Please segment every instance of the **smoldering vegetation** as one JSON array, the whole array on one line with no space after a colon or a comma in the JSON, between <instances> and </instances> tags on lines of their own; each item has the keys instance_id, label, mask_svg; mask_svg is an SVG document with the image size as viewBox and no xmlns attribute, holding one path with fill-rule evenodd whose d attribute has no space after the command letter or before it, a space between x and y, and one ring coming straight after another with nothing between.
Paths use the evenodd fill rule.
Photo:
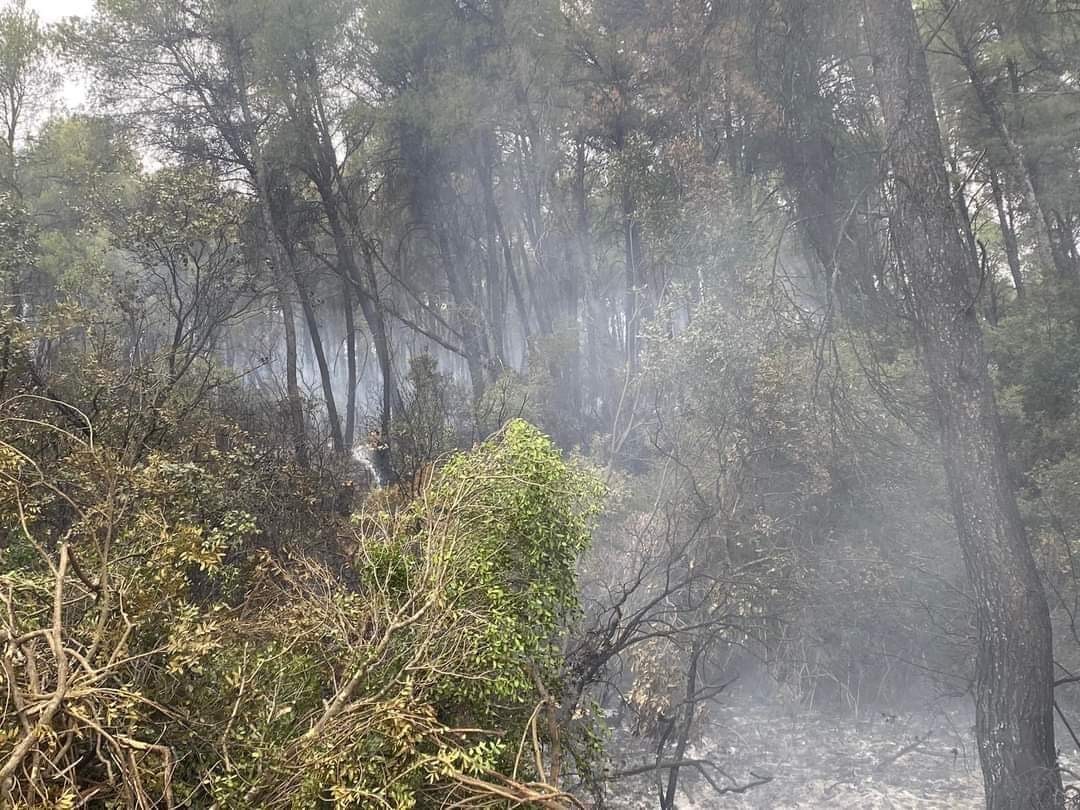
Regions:
<instances>
[{"instance_id":1,"label":"smoldering vegetation","mask_svg":"<svg viewBox=\"0 0 1080 810\"><path fill-rule=\"evenodd\" d=\"M44 27L24 1L0 10L0 282L0 805L22 808L833 807L1063 808L1077 796L1080 713L1080 282L1076 72L1080 11L1056 1L967 0L97 0L93 15ZM85 79L90 93L79 111L63 111L56 94L64 76Z\"/></svg>"}]
</instances>

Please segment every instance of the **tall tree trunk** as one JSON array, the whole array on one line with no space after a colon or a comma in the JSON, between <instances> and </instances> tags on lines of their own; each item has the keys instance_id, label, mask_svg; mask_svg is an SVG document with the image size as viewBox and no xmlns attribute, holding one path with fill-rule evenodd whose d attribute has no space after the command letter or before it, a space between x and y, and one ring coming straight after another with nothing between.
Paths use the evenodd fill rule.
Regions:
<instances>
[{"instance_id":1,"label":"tall tree trunk","mask_svg":"<svg viewBox=\"0 0 1080 810\"><path fill-rule=\"evenodd\" d=\"M540 335L552 335L554 330L554 320L549 305L548 296L538 294L535 274L529 271L530 263L525 246L527 236L535 257L535 265L540 274L546 274L548 267L546 259L546 240L542 238L542 209L540 183L534 179L535 173L528 171L525 161L532 156L532 163L536 163L534 151L528 148L529 140L519 135L517 139L516 159L518 178L522 191L520 196L521 210L521 224L524 228L524 235L517 229L521 268Z\"/></svg>"},{"instance_id":2,"label":"tall tree trunk","mask_svg":"<svg viewBox=\"0 0 1080 810\"><path fill-rule=\"evenodd\" d=\"M1044 217L1054 264L1059 273L1075 274L1080 268L1076 259L1074 235L1071 228L1064 228L1057 211L1044 199L1038 163L1026 150L1023 154L1024 168ZM1005 59L1012 96L1019 97L1021 90L1020 72L1014 57L1010 56ZM996 26L1000 35L1002 33L1000 21ZM1058 70L1056 74L1061 75L1066 71Z\"/></svg>"},{"instance_id":3,"label":"tall tree trunk","mask_svg":"<svg viewBox=\"0 0 1080 810\"><path fill-rule=\"evenodd\" d=\"M489 132L483 132L476 147L477 173L483 199L485 223L485 244L484 255L486 275L487 322L489 326L489 344L500 367L507 365L506 342L506 285L500 272L500 257L501 249L496 232L495 214L497 210L494 194L494 156L496 149L494 136Z\"/></svg>"},{"instance_id":4,"label":"tall tree trunk","mask_svg":"<svg viewBox=\"0 0 1080 810\"><path fill-rule=\"evenodd\" d=\"M581 271L581 288L582 292L581 309L585 343L583 360L587 371L582 378L581 394L591 406L600 387L596 384L604 370L599 368L599 346L600 326L592 291L593 246L586 183L587 164L586 147L584 131L579 129L575 139L574 170L572 190L575 212L575 233Z\"/></svg>"},{"instance_id":5,"label":"tall tree trunk","mask_svg":"<svg viewBox=\"0 0 1080 810\"><path fill-rule=\"evenodd\" d=\"M998 174L994 167L990 166L988 170L988 175L1005 249L1008 264L1018 301L1024 301L1026 290L1019 255L1018 243L1012 219L1006 207L1003 192Z\"/></svg>"},{"instance_id":6,"label":"tall tree trunk","mask_svg":"<svg viewBox=\"0 0 1080 810\"><path fill-rule=\"evenodd\" d=\"M306 467L308 463L307 440L302 398L300 393L298 367L298 347L290 281L291 272L286 255L278 240L266 200L270 197L261 174L257 172L255 179L259 197L258 208L271 255L271 261L274 266L275 284L278 303L282 313L284 338L286 354L286 396L288 419L292 435L296 460L300 466Z\"/></svg>"},{"instance_id":7,"label":"tall tree trunk","mask_svg":"<svg viewBox=\"0 0 1080 810\"><path fill-rule=\"evenodd\" d=\"M238 158L247 164L256 190L258 211L274 269L278 301L282 312L286 353L286 393L288 418L293 436L296 462L304 468L308 463L307 441L302 399L299 387L297 344L291 293L295 275L277 235L272 212L268 169L262 150L249 97L242 39L234 30L227 33L227 60L231 67L241 113L239 139L230 139L227 131L222 131ZM244 154L243 145L247 146L248 154Z\"/></svg>"},{"instance_id":8,"label":"tall tree trunk","mask_svg":"<svg viewBox=\"0 0 1080 810\"><path fill-rule=\"evenodd\" d=\"M377 299L374 263L368 243L361 242L365 260L363 274L358 263L354 243L349 237L338 206L338 201L329 181L319 175L315 181L334 242L338 261L339 272L346 286L350 285L358 294L361 311L371 333L376 352L382 383L382 406L380 416L380 425L384 442L389 442L393 406L398 398L385 314ZM355 384L351 390L355 408ZM347 319L352 319L351 308Z\"/></svg>"},{"instance_id":9,"label":"tall tree trunk","mask_svg":"<svg viewBox=\"0 0 1080 810\"><path fill-rule=\"evenodd\" d=\"M382 404L380 419L383 444L390 442L392 407L398 400L385 311L380 302L370 243L364 238L359 215L343 177L334 146L333 128L324 103L324 90L316 56L308 49L304 68L296 72L295 99L285 103L299 130L307 136L304 145L308 151L306 170L316 189L333 238L337 257L337 269L345 287L349 387L344 442L351 448L355 435L356 400L355 331L352 290L358 294L361 311L375 344L382 384ZM357 260L357 242L364 253L365 262L362 270Z\"/></svg>"},{"instance_id":10,"label":"tall tree trunk","mask_svg":"<svg viewBox=\"0 0 1080 810\"><path fill-rule=\"evenodd\" d=\"M352 448L355 444L357 377L356 332L354 313L354 304L351 283L348 279L342 279L342 302L344 314L347 376L346 413L344 440L347 448Z\"/></svg>"},{"instance_id":11,"label":"tall tree trunk","mask_svg":"<svg viewBox=\"0 0 1080 810\"><path fill-rule=\"evenodd\" d=\"M390 334L382 308L375 295L362 294L360 302L362 311L371 331L377 359L382 379L380 425L383 442L387 444L391 442L391 428L394 411L400 407L400 402L397 385L394 374L393 359L390 342ZM373 248L365 245L364 254L368 285L373 291L376 287L374 266Z\"/></svg>"},{"instance_id":12,"label":"tall tree trunk","mask_svg":"<svg viewBox=\"0 0 1080 810\"><path fill-rule=\"evenodd\" d=\"M441 262L452 298L459 311L462 338L472 386L474 405L478 405L483 397L487 381L485 369L487 365L482 335L482 320L478 318L477 308L465 288L455 265L449 239L444 226L436 225L437 243Z\"/></svg>"},{"instance_id":13,"label":"tall tree trunk","mask_svg":"<svg viewBox=\"0 0 1080 810\"><path fill-rule=\"evenodd\" d=\"M346 449L334 392L332 376L318 325L318 318L309 292L301 278L296 278L296 285L319 373L333 449L337 453L344 453Z\"/></svg>"},{"instance_id":14,"label":"tall tree trunk","mask_svg":"<svg viewBox=\"0 0 1080 810\"><path fill-rule=\"evenodd\" d=\"M1061 255L1063 261L1072 273L1080 272L1080 254L1078 254L1075 234L1075 226L1076 218L1072 215L1063 216L1060 210L1054 209L1052 213L1055 225L1055 244Z\"/></svg>"},{"instance_id":15,"label":"tall tree trunk","mask_svg":"<svg viewBox=\"0 0 1080 810\"><path fill-rule=\"evenodd\" d=\"M293 436L294 450L297 463L304 468L308 463L307 441L302 399L299 388L298 357L295 321L295 316L284 270L279 266L282 251L276 250L277 255L271 260L275 263L278 304L282 312L284 337L286 353L286 398L289 422ZM272 243L277 242L271 232L268 240ZM266 226L270 224L267 217Z\"/></svg>"},{"instance_id":16,"label":"tall tree trunk","mask_svg":"<svg viewBox=\"0 0 1080 810\"><path fill-rule=\"evenodd\" d=\"M518 246L519 260L532 308L537 323L539 334L547 336L553 335L554 327L553 319L544 297L538 292L534 273L530 271L530 261L526 249L526 235L518 228L516 241ZM530 241L533 236L529 236Z\"/></svg>"},{"instance_id":17,"label":"tall tree trunk","mask_svg":"<svg viewBox=\"0 0 1080 810\"><path fill-rule=\"evenodd\" d=\"M978 632L975 693L978 741L988 810L1061 807L1063 795L1054 746L1052 644L1048 606L1016 504L982 338L970 285L974 260L963 239L949 195L941 137L935 111L926 59L910 0L867 0L865 21L884 118L892 177L892 242L909 281L915 330L936 409L954 518L976 606Z\"/></svg>"},{"instance_id":18,"label":"tall tree trunk","mask_svg":"<svg viewBox=\"0 0 1080 810\"><path fill-rule=\"evenodd\" d=\"M978 256L978 248L962 183L958 183L951 191L951 198L956 216L956 221L960 228L968 249L969 255L974 258ZM983 294L986 283L991 278L985 274L986 268L985 262L973 261L968 263L968 269L974 273L970 279L970 288L977 299ZM959 176L961 172L958 164L953 159L948 167L953 174Z\"/></svg>"},{"instance_id":19,"label":"tall tree trunk","mask_svg":"<svg viewBox=\"0 0 1080 810\"><path fill-rule=\"evenodd\" d=\"M982 277L989 280L987 287L987 304L985 310L985 316L991 327L995 328L999 325L1000 317L999 300L997 286L994 282L988 254L984 242L978 241L977 246Z\"/></svg>"},{"instance_id":20,"label":"tall tree trunk","mask_svg":"<svg viewBox=\"0 0 1080 810\"><path fill-rule=\"evenodd\" d=\"M310 341L308 347L313 353L319 375L334 453L345 453L345 447L333 384L332 376L319 329L318 318L305 279L301 276L294 241L290 232L290 219L292 212L289 206L276 205L272 202L268 205L271 221L274 226L291 274L291 278L301 304Z\"/></svg>"},{"instance_id":21,"label":"tall tree trunk","mask_svg":"<svg viewBox=\"0 0 1080 810\"><path fill-rule=\"evenodd\" d=\"M509 282L519 320L522 333L522 337L527 349L532 335L527 304L520 282L517 277L513 260L513 247L502 224L500 219L496 219L499 230L499 238L502 244L504 261Z\"/></svg>"},{"instance_id":22,"label":"tall tree trunk","mask_svg":"<svg viewBox=\"0 0 1080 810\"><path fill-rule=\"evenodd\" d=\"M483 170L481 178L486 216L492 236L501 252L504 270L520 321L523 338L527 345L530 335L530 330L527 306L518 280L515 273L512 249L495 199L493 183L494 177L494 157L497 147L493 136L488 135L484 140ZM502 314L503 329L505 330L505 310ZM496 253L496 245L492 244L491 250Z\"/></svg>"},{"instance_id":23,"label":"tall tree trunk","mask_svg":"<svg viewBox=\"0 0 1080 810\"><path fill-rule=\"evenodd\" d=\"M632 193L628 186L623 193L623 226L625 274L624 287L625 351L627 366L632 370L636 369L638 360L637 332L639 327L639 275L638 268L641 260L640 253L640 227L634 216L634 202Z\"/></svg>"}]
</instances>

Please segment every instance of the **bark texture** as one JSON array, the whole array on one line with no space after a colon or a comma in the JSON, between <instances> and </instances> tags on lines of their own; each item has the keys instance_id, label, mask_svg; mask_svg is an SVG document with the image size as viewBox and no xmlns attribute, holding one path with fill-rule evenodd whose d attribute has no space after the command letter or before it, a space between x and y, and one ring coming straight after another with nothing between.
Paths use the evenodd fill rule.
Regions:
<instances>
[{"instance_id":1,"label":"bark texture","mask_svg":"<svg viewBox=\"0 0 1080 810\"><path fill-rule=\"evenodd\" d=\"M976 602L978 639L976 685L977 736L989 810L1060 807L1062 791L1054 746L1052 644L1048 606L1021 520L1007 470L1007 460L970 279L975 277L975 259L964 240L951 199L923 44L917 30L911 0L867 0L866 26L884 118L891 175L891 223L893 244L908 283L913 318L937 412L953 511Z\"/></svg>"}]
</instances>

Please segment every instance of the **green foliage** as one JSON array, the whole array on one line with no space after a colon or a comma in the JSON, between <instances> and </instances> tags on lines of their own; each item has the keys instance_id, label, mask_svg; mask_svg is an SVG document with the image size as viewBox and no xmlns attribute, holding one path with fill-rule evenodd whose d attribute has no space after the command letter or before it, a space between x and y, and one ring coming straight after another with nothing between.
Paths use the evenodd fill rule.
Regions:
<instances>
[{"instance_id":1,"label":"green foliage","mask_svg":"<svg viewBox=\"0 0 1080 810\"><path fill-rule=\"evenodd\" d=\"M576 611L575 564L588 543L590 518L596 514L601 493L598 483L585 474L568 468L551 442L522 420L513 420L502 430L497 442L489 441L473 452L452 458L440 472L423 509L453 515L456 530L466 534L470 555L465 561L461 587L482 600L476 607L492 617L492 622L470 641L479 665L490 670L491 677L474 684L461 684L461 692L479 708L507 702L523 705L523 696L531 693L533 676L549 682L559 671L557 632Z\"/></svg>"},{"instance_id":2,"label":"green foliage","mask_svg":"<svg viewBox=\"0 0 1080 810\"><path fill-rule=\"evenodd\" d=\"M0 178L9 184L14 180L16 159L15 149L55 88L56 75L49 64L50 48L49 33L32 9L28 9L25 0L15 0L0 11L0 127L3 133L1 146L5 152L0 158Z\"/></svg>"},{"instance_id":3,"label":"green foliage","mask_svg":"<svg viewBox=\"0 0 1080 810\"><path fill-rule=\"evenodd\" d=\"M1072 279L1059 279L1035 287L1022 307L1018 305L990 336L1002 414L1020 494L1020 504L1034 551L1041 567L1050 597L1057 638L1062 640L1054 654L1060 664L1071 669L1079 663L1073 607L1080 591L1080 569L1077 565L1080 542L1080 512L1077 508L1076 488L1080 469L1080 291ZM1059 700L1074 704L1075 697L1064 693Z\"/></svg>"},{"instance_id":4,"label":"green foliage","mask_svg":"<svg viewBox=\"0 0 1080 810\"><path fill-rule=\"evenodd\" d=\"M17 281L19 272L32 264L37 252L37 247L33 226L29 221L25 207L10 193L0 194L0 244L3 244L3 252L0 256L0 273L7 284Z\"/></svg>"},{"instance_id":5,"label":"green foliage","mask_svg":"<svg viewBox=\"0 0 1080 810\"><path fill-rule=\"evenodd\" d=\"M601 489L595 479L569 466L547 438L520 420L474 450L453 457L414 502L395 512L368 512L357 519L355 534L340 525L333 552L354 557L336 573L288 536L289 551L275 554L265 544L273 516L255 508L251 448L214 452L201 461L156 451L132 468L80 434L23 419L8 411L0 457L0 528L8 539L0 556L0 588L18 634L40 626L43 640L25 647L43 675L65 665L71 676L56 714L43 717L51 739L67 738L88 722L90 732L71 737L66 749L114 771L97 789L117 799L136 782L152 794L168 790L188 807L301 807L327 802L339 808L441 806L449 797L482 796L497 788L520 790L517 740L524 740L546 695L560 693L560 637L577 611L575 563L587 544ZM28 768L18 769L8 795L27 796L35 789L60 801L65 790L84 791L82 770L46 784ZM0 734L5 758L23 734L17 713L5 715ZM38 442L51 442L59 455L45 468L27 453ZM58 626L47 620L53 593L70 594ZM55 631L78 657L58 659L45 640ZM32 675L16 667L15 689ZM34 757L55 754L44 740Z\"/></svg>"}]
</instances>

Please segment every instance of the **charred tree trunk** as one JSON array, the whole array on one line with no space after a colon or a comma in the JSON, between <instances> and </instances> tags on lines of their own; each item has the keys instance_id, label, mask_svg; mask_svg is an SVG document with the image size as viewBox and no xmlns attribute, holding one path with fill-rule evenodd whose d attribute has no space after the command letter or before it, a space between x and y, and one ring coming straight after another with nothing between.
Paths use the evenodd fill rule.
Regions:
<instances>
[{"instance_id":1,"label":"charred tree trunk","mask_svg":"<svg viewBox=\"0 0 1080 810\"><path fill-rule=\"evenodd\" d=\"M892 177L890 215L893 245L908 281L914 325L937 413L953 512L976 606L978 632L975 688L978 741L988 810L1061 807L1063 793L1054 748L1052 645L1049 610L1009 480L1006 455L972 290L968 287L975 260L964 241L951 199L925 55L910 0L868 0L865 21L884 118Z\"/></svg>"},{"instance_id":2,"label":"charred tree trunk","mask_svg":"<svg viewBox=\"0 0 1080 810\"><path fill-rule=\"evenodd\" d=\"M696 638L691 642L691 652L686 675L687 682L681 720L672 761L678 764L684 760L694 722L698 700L697 689L699 661L704 650L701 641ZM680 767L676 764L668 771L666 784L662 785L660 795L660 807L664 810L674 810Z\"/></svg>"},{"instance_id":3,"label":"charred tree trunk","mask_svg":"<svg viewBox=\"0 0 1080 810\"><path fill-rule=\"evenodd\" d=\"M499 230L499 237L503 247L503 252L507 275L519 320L522 333L522 338L527 348L531 338L531 330L527 303L514 267L512 245L505 230L501 223L501 219L496 220Z\"/></svg>"},{"instance_id":4,"label":"charred tree trunk","mask_svg":"<svg viewBox=\"0 0 1080 810\"><path fill-rule=\"evenodd\" d=\"M319 373L333 448L336 453L344 453L346 449L334 392L332 376L318 324L318 316L309 292L301 279L297 278L296 284Z\"/></svg>"},{"instance_id":5,"label":"charred tree trunk","mask_svg":"<svg viewBox=\"0 0 1080 810\"><path fill-rule=\"evenodd\" d=\"M295 249L295 241L289 231L290 210L271 203L269 207L271 223L276 229L283 253L288 265L293 286L299 299L310 339L310 347L314 355L319 374L333 449L335 453L345 453L345 446L333 386L332 375L326 355L319 327L318 316L305 281L301 276Z\"/></svg>"}]
</instances>

